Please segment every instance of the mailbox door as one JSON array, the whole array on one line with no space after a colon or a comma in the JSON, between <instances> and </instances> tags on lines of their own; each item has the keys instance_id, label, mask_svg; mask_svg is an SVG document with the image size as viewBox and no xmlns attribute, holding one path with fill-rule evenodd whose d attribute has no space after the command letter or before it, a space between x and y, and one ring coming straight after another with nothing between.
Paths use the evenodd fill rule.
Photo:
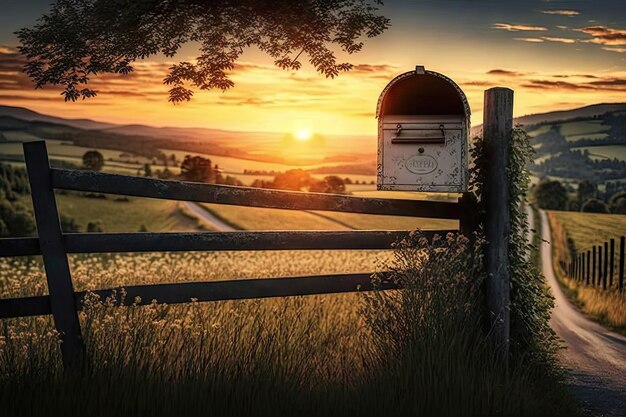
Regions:
<instances>
[{"instance_id":1,"label":"mailbox door","mask_svg":"<svg viewBox=\"0 0 626 417\"><path fill-rule=\"evenodd\" d=\"M379 167L378 190L400 190L462 192L467 189L467 133L463 119L447 117L435 118L422 118L392 117L386 116L382 122L379 137L382 142L379 148Z\"/></svg>"}]
</instances>

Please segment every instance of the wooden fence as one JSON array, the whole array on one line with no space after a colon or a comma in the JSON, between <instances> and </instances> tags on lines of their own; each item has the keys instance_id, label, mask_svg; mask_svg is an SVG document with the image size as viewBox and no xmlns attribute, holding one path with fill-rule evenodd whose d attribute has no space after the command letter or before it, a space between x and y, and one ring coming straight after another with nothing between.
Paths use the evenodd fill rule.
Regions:
<instances>
[{"instance_id":1,"label":"wooden fence","mask_svg":"<svg viewBox=\"0 0 626 417\"><path fill-rule=\"evenodd\" d=\"M362 198L352 196L282 191L152 179L86 171L75 171L50 168L45 141L24 143L24 153L30 183L38 237L10 238L0 239L0 257L42 255L50 295L0 300L0 318L9 318L52 314L56 328L62 336L61 349L64 363L68 368L79 362L84 352L77 312L81 309L86 292L74 292L67 254L82 253L168 251L218 251L344 249L389 249L393 243L407 236L408 231L322 231L143 233L62 233L53 189L116 194L141 197L298 210L319 210L401 216L414 216L443 219L459 219L463 229L472 229L472 218L462 214L474 213L472 200L467 195L455 202L423 201L399 199ZM133 304L138 296L140 305L156 302L170 304L211 301L351 292L372 290L371 273L310 276L124 286L125 297L121 299L119 288L94 290L102 299L117 296L120 304ZM382 282L380 289L394 289L392 282Z\"/></svg>"},{"instance_id":2,"label":"wooden fence","mask_svg":"<svg viewBox=\"0 0 626 417\"><path fill-rule=\"evenodd\" d=\"M0 257L42 255L49 295L8 299L0 299L0 319L52 314L55 326L62 338L61 350L64 367L72 368L82 363L84 352L78 315L86 293L74 291L67 254L80 253L174 251L197 251L387 249L396 241L408 235L409 231L325 231L150 233L123 233L67 234L62 232L54 193L55 189L234 205L297 210L315 210L459 220L461 232L469 236L476 229L478 212L473 196L467 192L455 202L370 198L325 194L282 191L152 179L86 171L67 170L50 168L45 141L24 143L24 154L30 185L38 237L0 238ZM488 241L485 255L487 275L485 288L490 334L498 348L501 359L506 365L509 347L509 306L508 247L509 220L506 163L509 153L513 108L513 91L505 88L493 88L486 91L483 131L485 158L490 161L483 192L486 203L485 235ZM357 273L311 276L125 286L123 299L119 288L94 290L101 298L116 297L120 304L134 304L137 297L141 298L140 305L156 302L171 304L208 301L339 293L372 290L371 273ZM394 283L384 280L377 289L395 289ZM426 234L449 232L444 230Z\"/></svg>"},{"instance_id":3,"label":"wooden fence","mask_svg":"<svg viewBox=\"0 0 626 417\"><path fill-rule=\"evenodd\" d=\"M616 253L616 239L613 238L589 249L575 252L568 264L562 263L561 267L565 270L568 276L584 285L601 288L604 290L616 290L623 291L625 270L625 253L626 237L622 235L619 239L619 246L618 253Z\"/></svg>"}]
</instances>

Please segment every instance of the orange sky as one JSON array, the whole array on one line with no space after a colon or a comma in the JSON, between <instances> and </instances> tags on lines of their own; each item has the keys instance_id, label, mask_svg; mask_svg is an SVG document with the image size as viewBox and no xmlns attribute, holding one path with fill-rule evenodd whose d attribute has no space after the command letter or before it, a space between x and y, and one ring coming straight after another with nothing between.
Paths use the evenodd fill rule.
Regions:
<instances>
[{"instance_id":1,"label":"orange sky","mask_svg":"<svg viewBox=\"0 0 626 417\"><path fill-rule=\"evenodd\" d=\"M482 91L493 86L508 86L516 91L515 115L573 108L593 103L626 101L626 31L624 22L594 19L591 11L583 11L582 2L572 2L578 9L537 9L534 1L522 1L517 15L506 16L448 15L432 1L412 3L400 13L395 9L389 9L393 27L380 37L367 42L363 52L346 58L356 65L353 71L328 80L305 65L302 70L294 72L277 69L257 51L248 51L231 75L236 87L224 93L220 91L196 92L192 102L174 106L167 101L167 88L161 81L167 73L168 63L157 58L137 63L135 73L130 76L106 76L93 79L93 87L100 92L97 98L75 103L64 103L57 90L49 89L35 91L20 71L22 60L15 52L15 42L1 37L0 54L0 104L19 106L64 117L83 117L118 123L138 123L162 126L194 126L235 130L292 132L305 126L316 132L339 134L376 134L375 108L379 93L395 75L413 69L417 63L451 77L465 90L471 106L473 124L482 123ZM186 60L193 58L194 50L189 45L175 59ZM596 8L604 3L598 0Z\"/></svg>"}]
</instances>

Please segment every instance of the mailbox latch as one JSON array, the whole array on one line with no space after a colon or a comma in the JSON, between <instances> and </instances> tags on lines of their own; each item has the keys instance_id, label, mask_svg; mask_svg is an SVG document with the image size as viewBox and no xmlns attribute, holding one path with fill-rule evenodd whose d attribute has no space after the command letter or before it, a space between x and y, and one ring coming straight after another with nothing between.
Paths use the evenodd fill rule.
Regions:
<instances>
[{"instance_id":1,"label":"mailbox latch","mask_svg":"<svg viewBox=\"0 0 626 417\"><path fill-rule=\"evenodd\" d=\"M446 140L445 131L445 126L442 124L439 125L439 129L427 128L416 128L412 127L405 130L401 124L396 124L396 136L392 138L391 143L394 144L445 144ZM408 136L401 136L403 131L410 132Z\"/></svg>"}]
</instances>

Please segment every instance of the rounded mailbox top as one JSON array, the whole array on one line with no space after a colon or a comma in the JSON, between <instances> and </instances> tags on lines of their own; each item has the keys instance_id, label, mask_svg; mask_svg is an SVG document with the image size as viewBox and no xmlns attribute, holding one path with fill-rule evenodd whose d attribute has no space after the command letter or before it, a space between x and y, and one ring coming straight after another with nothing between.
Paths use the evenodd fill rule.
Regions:
<instances>
[{"instance_id":1,"label":"rounded mailbox top","mask_svg":"<svg viewBox=\"0 0 626 417\"><path fill-rule=\"evenodd\" d=\"M458 85L444 75L431 71L426 70L419 66L413 71L407 72L396 77L384 88L378 99L376 115L380 117L386 115L460 115L470 118L470 109L465 95Z\"/></svg>"}]
</instances>

